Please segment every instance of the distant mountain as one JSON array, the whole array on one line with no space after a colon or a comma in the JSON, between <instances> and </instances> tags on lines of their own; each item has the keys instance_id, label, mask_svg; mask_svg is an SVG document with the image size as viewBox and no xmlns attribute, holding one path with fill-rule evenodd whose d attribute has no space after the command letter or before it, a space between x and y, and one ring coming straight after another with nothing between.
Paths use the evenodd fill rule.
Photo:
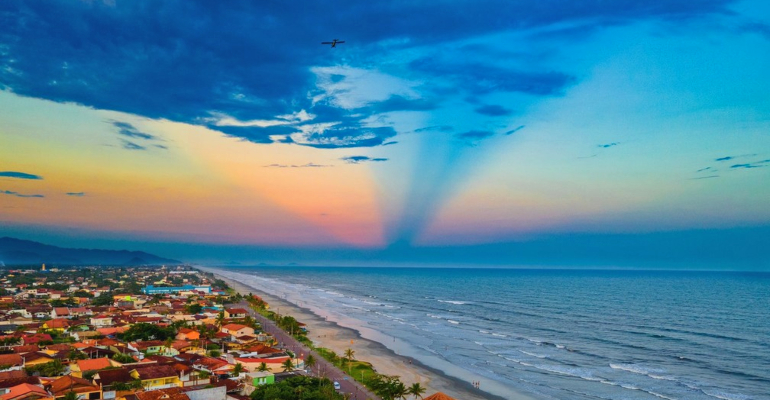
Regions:
<instances>
[{"instance_id":1,"label":"distant mountain","mask_svg":"<svg viewBox=\"0 0 770 400\"><path fill-rule=\"evenodd\" d=\"M72 265L145 265L180 264L180 261L164 258L141 251L115 250L83 249L62 248L37 242L6 237L1 237L0 242L0 262L7 265L22 264L43 264L41 263Z\"/></svg>"}]
</instances>

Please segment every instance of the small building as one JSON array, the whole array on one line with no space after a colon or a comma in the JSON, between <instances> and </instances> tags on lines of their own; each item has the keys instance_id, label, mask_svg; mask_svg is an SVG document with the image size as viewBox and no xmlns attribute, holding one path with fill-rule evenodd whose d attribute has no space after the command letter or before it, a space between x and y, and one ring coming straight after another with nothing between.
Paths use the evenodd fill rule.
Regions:
<instances>
[{"instance_id":1,"label":"small building","mask_svg":"<svg viewBox=\"0 0 770 400\"><path fill-rule=\"evenodd\" d=\"M143 293L148 295L161 294L169 294L183 292L199 291L207 294L211 292L211 285L186 285L177 287L167 286L159 286L149 285L142 289Z\"/></svg>"}]
</instances>

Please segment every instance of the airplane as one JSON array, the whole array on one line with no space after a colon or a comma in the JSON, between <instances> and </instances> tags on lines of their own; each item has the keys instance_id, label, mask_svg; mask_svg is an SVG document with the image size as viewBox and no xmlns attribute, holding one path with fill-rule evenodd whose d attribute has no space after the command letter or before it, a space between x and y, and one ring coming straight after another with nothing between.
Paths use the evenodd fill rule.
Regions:
<instances>
[{"instance_id":1,"label":"airplane","mask_svg":"<svg viewBox=\"0 0 770 400\"><path fill-rule=\"evenodd\" d=\"M341 41L337 39L332 40L334 41L328 42L321 42L321 44L327 44L331 45L332 48L336 47L337 44L341 44L346 42L345 41Z\"/></svg>"}]
</instances>

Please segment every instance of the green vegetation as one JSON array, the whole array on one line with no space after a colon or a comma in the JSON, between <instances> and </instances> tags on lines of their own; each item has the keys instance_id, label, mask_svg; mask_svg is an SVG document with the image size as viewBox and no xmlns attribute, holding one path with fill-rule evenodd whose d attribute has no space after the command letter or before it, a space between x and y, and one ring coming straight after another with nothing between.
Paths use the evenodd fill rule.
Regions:
<instances>
[{"instance_id":1,"label":"green vegetation","mask_svg":"<svg viewBox=\"0 0 770 400\"><path fill-rule=\"evenodd\" d=\"M65 372L66 368L60 360L57 359L53 361L43 364L36 365L23 368L30 375L36 375L48 377L57 376L61 375Z\"/></svg>"},{"instance_id":2,"label":"green vegetation","mask_svg":"<svg viewBox=\"0 0 770 400\"><path fill-rule=\"evenodd\" d=\"M275 384L262 386L258 387L251 395L251 400L294 400L298 399L309 400L343 400L345 397L334 390L331 382L327 379L322 379L304 376L296 376L287 379Z\"/></svg>"},{"instance_id":3,"label":"green vegetation","mask_svg":"<svg viewBox=\"0 0 770 400\"><path fill-rule=\"evenodd\" d=\"M143 323L138 323L131 326L127 331L118 334L118 338L124 341L133 341L140 340L144 341L153 340L165 340L169 338L174 338L176 334L175 330L171 327L161 327L153 324Z\"/></svg>"},{"instance_id":4,"label":"green vegetation","mask_svg":"<svg viewBox=\"0 0 770 400\"><path fill-rule=\"evenodd\" d=\"M118 362L121 363L134 363L137 361L130 356L126 354L122 353L115 353L112 357L113 360Z\"/></svg>"}]
</instances>

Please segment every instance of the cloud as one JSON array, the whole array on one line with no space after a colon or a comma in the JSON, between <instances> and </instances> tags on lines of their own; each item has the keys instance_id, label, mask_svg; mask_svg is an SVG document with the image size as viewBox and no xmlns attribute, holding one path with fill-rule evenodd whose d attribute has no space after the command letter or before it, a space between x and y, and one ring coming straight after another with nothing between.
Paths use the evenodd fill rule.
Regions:
<instances>
[{"instance_id":1,"label":"cloud","mask_svg":"<svg viewBox=\"0 0 770 400\"><path fill-rule=\"evenodd\" d=\"M721 157L714 160L719 162L723 161L727 161L732 160L736 157L732 156L724 156L726 157Z\"/></svg>"},{"instance_id":2,"label":"cloud","mask_svg":"<svg viewBox=\"0 0 770 400\"><path fill-rule=\"evenodd\" d=\"M455 129L451 126L447 125L440 125L436 126L430 126L414 130L415 133L428 132L434 131L445 132L450 132L454 130Z\"/></svg>"},{"instance_id":3,"label":"cloud","mask_svg":"<svg viewBox=\"0 0 770 400\"><path fill-rule=\"evenodd\" d=\"M610 148L618 145L621 143L615 142L612 143L602 144L597 145L597 147L602 148Z\"/></svg>"},{"instance_id":4,"label":"cloud","mask_svg":"<svg viewBox=\"0 0 770 400\"><path fill-rule=\"evenodd\" d=\"M759 165L759 163L744 163L740 164L735 164L729 167L732 169L747 169L760 168L765 166L763 165Z\"/></svg>"},{"instance_id":5,"label":"cloud","mask_svg":"<svg viewBox=\"0 0 770 400\"><path fill-rule=\"evenodd\" d=\"M485 139L494 135L494 132L490 131L482 130L472 130L461 133L456 134L456 137L460 138L460 139L472 141Z\"/></svg>"},{"instance_id":6,"label":"cloud","mask_svg":"<svg viewBox=\"0 0 770 400\"><path fill-rule=\"evenodd\" d=\"M31 174L21 172L11 171L0 171L0 177L15 178L19 179L36 180L42 180L43 178L42 176Z\"/></svg>"},{"instance_id":7,"label":"cloud","mask_svg":"<svg viewBox=\"0 0 770 400\"><path fill-rule=\"evenodd\" d=\"M460 59L456 54L413 60L414 50L457 48L458 41L514 31L535 32L562 26L592 26L596 29L651 20L678 21L705 15L730 13L731 0L641 2L636 0L561 2L546 0L451 2L401 2L399 6L344 0L336 1L333 13L321 2L304 2L301 7L291 8L280 2L240 2L236 4L198 0L153 2L139 0L113 6L96 1L44 2L0 1L0 44L0 88L20 95L62 102L72 102L99 109L112 110L153 118L200 125L255 143L287 142L285 137L271 138L270 132L209 126L211 116L219 112L239 121L268 121L303 110L316 114L319 107L336 108L307 98L318 88L313 66L349 65L353 68L372 68L370 59L388 60L390 70L425 83L426 93L437 93L442 87L478 95L499 91L524 93L536 96L557 96L577 80L571 73L532 66L525 67ZM399 110L429 111L441 105L436 100L396 96L368 106L357 116L347 116L360 124L373 114ZM323 148L377 146L384 141L356 139L358 134L335 132L310 140L295 140L294 144ZM318 44L332 31L345 32L348 37L344 50L332 52ZM155 136L117 124L121 136L135 140L152 140ZM331 74L328 81L339 84L350 80L344 74ZM335 122L348 125L350 121L336 118ZM529 55L517 53L518 60ZM287 29L299 25L304 29Z\"/></svg>"},{"instance_id":8,"label":"cloud","mask_svg":"<svg viewBox=\"0 0 770 400\"><path fill-rule=\"evenodd\" d=\"M506 136L515 133L524 128L525 128L525 125L521 125L513 129L506 132L505 133Z\"/></svg>"},{"instance_id":9,"label":"cloud","mask_svg":"<svg viewBox=\"0 0 770 400\"><path fill-rule=\"evenodd\" d=\"M23 194L13 191L4 190L0 190L0 194L12 195L13 196L24 198L42 198L46 196L39 194Z\"/></svg>"},{"instance_id":10,"label":"cloud","mask_svg":"<svg viewBox=\"0 0 770 400\"><path fill-rule=\"evenodd\" d=\"M702 168L696 171L696 173L698 173L708 171L717 171L714 168L709 166L709 167Z\"/></svg>"},{"instance_id":11,"label":"cloud","mask_svg":"<svg viewBox=\"0 0 770 400\"><path fill-rule=\"evenodd\" d=\"M436 100L432 100L417 98L419 99L409 99L399 95L394 95L386 100L379 102L375 102L370 104L366 107L364 109L374 114L398 111L428 111L436 109L440 103Z\"/></svg>"},{"instance_id":12,"label":"cloud","mask_svg":"<svg viewBox=\"0 0 770 400\"><path fill-rule=\"evenodd\" d=\"M316 164L311 162L306 164L300 165L295 165L277 164L273 164L262 166L265 168L316 168L329 167L333 167L333 165L324 165Z\"/></svg>"},{"instance_id":13,"label":"cloud","mask_svg":"<svg viewBox=\"0 0 770 400\"><path fill-rule=\"evenodd\" d=\"M710 176L706 176L691 178L688 179L690 180L697 180L708 179L717 178L720 176L718 175L708 175Z\"/></svg>"},{"instance_id":14,"label":"cloud","mask_svg":"<svg viewBox=\"0 0 770 400\"><path fill-rule=\"evenodd\" d=\"M485 105L475 109L474 111L479 114L489 116L502 116L511 115L512 111L503 107L499 105Z\"/></svg>"},{"instance_id":15,"label":"cloud","mask_svg":"<svg viewBox=\"0 0 770 400\"><path fill-rule=\"evenodd\" d=\"M570 85L576 82L576 78L565 73L553 71L545 72L520 70L479 63L457 63L447 60L441 61L431 56L411 61L410 66L414 71L450 80L451 84L472 94L479 95L497 92L513 92L524 93L537 96L546 96L559 95Z\"/></svg>"},{"instance_id":16,"label":"cloud","mask_svg":"<svg viewBox=\"0 0 770 400\"><path fill-rule=\"evenodd\" d=\"M362 147L371 147L385 145L391 137L397 136L394 128L390 127L362 127L355 124L349 125L340 124L326 129L313 130L292 136L292 139L295 143L311 147L323 149Z\"/></svg>"},{"instance_id":17,"label":"cloud","mask_svg":"<svg viewBox=\"0 0 770 400\"><path fill-rule=\"evenodd\" d=\"M84 197L86 193L84 192L67 192L66 194L67 196L78 197Z\"/></svg>"},{"instance_id":18,"label":"cloud","mask_svg":"<svg viewBox=\"0 0 770 400\"><path fill-rule=\"evenodd\" d=\"M132 138L150 140L159 140L156 136L146 133L140 131L130 124L125 122L116 121L112 121L112 123L118 130L118 134L128 137Z\"/></svg>"},{"instance_id":19,"label":"cloud","mask_svg":"<svg viewBox=\"0 0 770 400\"><path fill-rule=\"evenodd\" d=\"M122 140L122 146L124 149L131 150L144 150L148 149L146 147L126 140Z\"/></svg>"},{"instance_id":20,"label":"cloud","mask_svg":"<svg viewBox=\"0 0 770 400\"><path fill-rule=\"evenodd\" d=\"M388 161L388 158L372 158L365 156L346 156L348 157L344 157L340 158L347 163L352 164L359 164L365 162L381 162Z\"/></svg>"}]
</instances>

